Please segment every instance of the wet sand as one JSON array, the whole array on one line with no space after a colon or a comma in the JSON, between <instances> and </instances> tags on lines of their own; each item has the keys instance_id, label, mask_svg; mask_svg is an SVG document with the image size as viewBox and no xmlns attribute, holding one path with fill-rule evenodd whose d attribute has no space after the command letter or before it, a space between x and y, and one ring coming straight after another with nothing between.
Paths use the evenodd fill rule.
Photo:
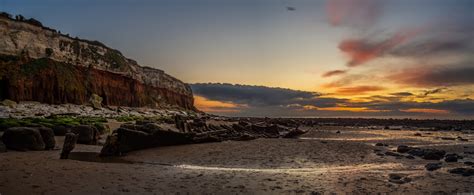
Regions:
<instances>
[{"instance_id":1,"label":"wet sand","mask_svg":"<svg viewBox=\"0 0 474 195\"><path fill-rule=\"evenodd\" d=\"M66 193L81 194L126 194L201 193L234 194L242 193L265 194L281 193L285 194L335 193L408 193L412 194L443 193L461 193L474 192L474 176L466 177L448 173L448 169L459 167L467 167L463 161L474 161L474 135L460 132L376 130L335 127L327 127L312 130L298 139L260 139L249 141L229 141L214 143L162 147L132 152L121 158L98 159L97 155L102 146L77 145L69 160L59 160L59 150L53 151L20 152L9 151L0 155L0 194L62 194ZM420 159L397 158L392 156L377 156L374 150L389 151L402 144L419 147L443 149L450 153L454 152L465 157L458 163L444 163L441 169L431 172L425 171L424 164L431 162L440 162ZM411 181L403 184L388 182L389 175L394 173L411 178ZM446 140L441 137L457 138L458 135L470 141ZM388 147L374 146L377 142L386 143ZM60 145L63 137L56 137ZM418 132L423 136L413 136Z\"/></svg>"}]
</instances>

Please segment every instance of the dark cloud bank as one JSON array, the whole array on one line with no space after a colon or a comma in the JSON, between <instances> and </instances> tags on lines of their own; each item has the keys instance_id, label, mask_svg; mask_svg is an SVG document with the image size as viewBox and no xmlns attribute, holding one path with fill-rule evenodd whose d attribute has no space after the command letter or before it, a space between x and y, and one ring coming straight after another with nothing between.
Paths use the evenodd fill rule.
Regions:
<instances>
[{"instance_id":1,"label":"dark cloud bank","mask_svg":"<svg viewBox=\"0 0 474 195\"><path fill-rule=\"evenodd\" d=\"M392 101L382 101L375 98L368 102L360 103L355 103L345 99L324 97L320 93L279 88L274 88L262 86L240 85L213 83L190 84L195 95L201 96L211 100L229 102L248 105L245 107L239 108L239 112L225 113L226 115L239 116L260 116L283 117L404 117L427 118L473 118L474 112L474 100L470 99L465 99L449 100L435 103L401 102L400 98L415 95L407 92L394 93L383 97L378 96L378 99L388 98ZM373 112L330 111L326 109L336 107L363 107ZM420 109L445 110L449 112L448 114L441 114L413 112L407 112L408 109ZM379 112L374 112L374 110L379 110Z\"/></svg>"}]
</instances>

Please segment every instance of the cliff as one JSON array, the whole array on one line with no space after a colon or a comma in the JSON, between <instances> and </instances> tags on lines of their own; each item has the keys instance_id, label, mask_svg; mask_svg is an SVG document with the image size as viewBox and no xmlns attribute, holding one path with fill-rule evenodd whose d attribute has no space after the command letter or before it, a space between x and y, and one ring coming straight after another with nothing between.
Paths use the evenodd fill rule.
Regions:
<instances>
[{"instance_id":1,"label":"cliff","mask_svg":"<svg viewBox=\"0 0 474 195\"><path fill-rule=\"evenodd\" d=\"M13 19L5 14L0 14L0 99L11 99L17 101L36 101L54 104L68 103L81 104L86 103L92 94L97 94L104 99L103 103L107 105L139 107L177 106L186 109L194 109L192 91L188 85L158 69L140 66L134 61L123 56L119 51L112 49L97 41L89 41L70 37L48 28L44 27L36 20Z\"/></svg>"}]
</instances>

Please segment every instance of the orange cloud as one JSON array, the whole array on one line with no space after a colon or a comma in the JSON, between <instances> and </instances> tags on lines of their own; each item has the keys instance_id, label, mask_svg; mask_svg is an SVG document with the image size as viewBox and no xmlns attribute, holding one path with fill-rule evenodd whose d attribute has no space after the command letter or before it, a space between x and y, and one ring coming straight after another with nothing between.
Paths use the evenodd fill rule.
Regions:
<instances>
[{"instance_id":1,"label":"orange cloud","mask_svg":"<svg viewBox=\"0 0 474 195\"><path fill-rule=\"evenodd\" d=\"M235 104L233 103L210 100L204 97L195 95L194 98L194 103L195 107L202 111L207 112L213 112L228 113L239 112L239 108L243 107L243 105Z\"/></svg>"},{"instance_id":2,"label":"orange cloud","mask_svg":"<svg viewBox=\"0 0 474 195\"><path fill-rule=\"evenodd\" d=\"M339 111L358 112L387 112L387 110L378 110L372 109L365 107L347 107L343 106L327 107L322 108L314 106L308 105L307 105L303 107L305 110L311 110L330 111Z\"/></svg>"},{"instance_id":3,"label":"orange cloud","mask_svg":"<svg viewBox=\"0 0 474 195\"><path fill-rule=\"evenodd\" d=\"M421 113L438 114L448 114L451 112L448 110L435 109L419 108L409 108L411 109L407 109L399 110L403 112L417 113Z\"/></svg>"},{"instance_id":4,"label":"orange cloud","mask_svg":"<svg viewBox=\"0 0 474 195\"><path fill-rule=\"evenodd\" d=\"M383 41L374 43L368 40L364 39L351 39L343 40L339 45L340 50L348 55L350 59L348 66L352 67L357 66L374 59L383 55L395 47L405 42L417 34L419 30L414 30L412 31L402 31L397 33L391 37Z\"/></svg>"},{"instance_id":5,"label":"orange cloud","mask_svg":"<svg viewBox=\"0 0 474 195\"><path fill-rule=\"evenodd\" d=\"M336 91L336 93L346 95L352 95L363 94L368 92L379 91L384 90L385 88L378 86L355 86L353 87L346 87L338 88Z\"/></svg>"},{"instance_id":6,"label":"orange cloud","mask_svg":"<svg viewBox=\"0 0 474 195\"><path fill-rule=\"evenodd\" d=\"M348 71L344 70L332 70L334 71L329 71L323 74L322 77L328 77L340 75L344 74Z\"/></svg>"}]
</instances>

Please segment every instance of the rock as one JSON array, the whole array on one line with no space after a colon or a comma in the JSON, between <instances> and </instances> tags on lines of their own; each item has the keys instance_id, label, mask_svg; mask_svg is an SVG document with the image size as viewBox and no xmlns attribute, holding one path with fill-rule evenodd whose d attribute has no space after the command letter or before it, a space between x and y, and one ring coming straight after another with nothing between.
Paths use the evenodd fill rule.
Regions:
<instances>
[{"instance_id":1,"label":"rock","mask_svg":"<svg viewBox=\"0 0 474 195\"><path fill-rule=\"evenodd\" d=\"M7 106L11 108L15 108L17 105L18 104L14 101L7 99L3 100L1 103L0 101L0 105Z\"/></svg>"},{"instance_id":2,"label":"rock","mask_svg":"<svg viewBox=\"0 0 474 195\"><path fill-rule=\"evenodd\" d=\"M1 139L0 140L0 153L8 152L7 151L7 149L5 145Z\"/></svg>"},{"instance_id":3,"label":"rock","mask_svg":"<svg viewBox=\"0 0 474 195\"><path fill-rule=\"evenodd\" d=\"M291 130L286 134L282 137L285 138L294 138L306 133L307 131L300 130L299 128L294 128L296 129Z\"/></svg>"},{"instance_id":4,"label":"rock","mask_svg":"<svg viewBox=\"0 0 474 195\"><path fill-rule=\"evenodd\" d=\"M48 150L54 149L55 145L56 144L53 130L51 128L43 127L39 127L38 129L40 133L45 144L45 149Z\"/></svg>"},{"instance_id":5,"label":"rock","mask_svg":"<svg viewBox=\"0 0 474 195\"><path fill-rule=\"evenodd\" d=\"M384 144L382 143L376 143L375 146L384 146Z\"/></svg>"},{"instance_id":6,"label":"rock","mask_svg":"<svg viewBox=\"0 0 474 195\"><path fill-rule=\"evenodd\" d=\"M401 145L397 147L397 152L401 153L405 153L411 150L412 148L408 146L404 145Z\"/></svg>"},{"instance_id":7,"label":"rock","mask_svg":"<svg viewBox=\"0 0 474 195\"><path fill-rule=\"evenodd\" d=\"M399 174L395 174L391 173L393 174L389 174L389 182L395 183L398 184L402 184L407 183L411 181L411 178L404 176L403 176Z\"/></svg>"},{"instance_id":8,"label":"rock","mask_svg":"<svg viewBox=\"0 0 474 195\"><path fill-rule=\"evenodd\" d=\"M18 150L22 151L33 150L44 150L45 148L45 144L40 133L38 129L26 127L14 127L6 130L2 136L2 140L8 149Z\"/></svg>"},{"instance_id":9,"label":"rock","mask_svg":"<svg viewBox=\"0 0 474 195\"><path fill-rule=\"evenodd\" d=\"M456 155L458 154L451 153L453 154L446 154L445 159L444 158L445 162L457 162L458 160L459 159L463 157Z\"/></svg>"},{"instance_id":10,"label":"rock","mask_svg":"<svg viewBox=\"0 0 474 195\"><path fill-rule=\"evenodd\" d=\"M466 165L467 165L471 166L474 165L474 162L467 161L463 163Z\"/></svg>"},{"instance_id":11,"label":"rock","mask_svg":"<svg viewBox=\"0 0 474 195\"><path fill-rule=\"evenodd\" d=\"M342 132L338 131L337 130L336 134L340 134Z\"/></svg>"},{"instance_id":12,"label":"rock","mask_svg":"<svg viewBox=\"0 0 474 195\"><path fill-rule=\"evenodd\" d=\"M63 136L67 133L70 132L71 127L60 125L59 125L52 127L55 137L56 136Z\"/></svg>"},{"instance_id":13,"label":"rock","mask_svg":"<svg viewBox=\"0 0 474 195\"><path fill-rule=\"evenodd\" d=\"M71 130L71 132L77 134L78 136L77 143L82 144L96 144L98 139L98 131L95 127L88 125L80 125L73 127Z\"/></svg>"},{"instance_id":14,"label":"rock","mask_svg":"<svg viewBox=\"0 0 474 195\"><path fill-rule=\"evenodd\" d=\"M441 150L433 149L424 149L424 155L422 157L423 159L428 160L438 160L442 159L446 152Z\"/></svg>"},{"instance_id":15,"label":"rock","mask_svg":"<svg viewBox=\"0 0 474 195\"><path fill-rule=\"evenodd\" d=\"M429 171L433 171L441 168L441 163L429 163L425 165L426 170Z\"/></svg>"},{"instance_id":16,"label":"rock","mask_svg":"<svg viewBox=\"0 0 474 195\"><path fill-rule=\"evenodd\" d=\"M101 148L100 156L120 156L121 154L119 147L119 143L117 134L116 133L112 133L114 134L108 136L104 145L102 149Z\"/></svg>"},{"instance_id":17,"label":"rock","mask_svg":"<svg viewBox=\"0 0 474 195\"><path fill-rule=\"evenodd\" d=\"M470 176L474 175L474 169L470 168L454 168L456 169L452 169L448 171L449 173L462 175L463 176Z\"/></svg>"},{"instance_id":18,"label":"rock","mask_svg":"<svg viewBox=\"0 0 474 195\"><path fill-rule=\"evenodd\" d=\"M422 136L421 133L415 133L414 136Z\"/></svg>"},{"instance_id":19,"label":"rock","mask_svg":"<svg viewBox=\"0 0 474 195\"><path fill-rule=\"evenodd\" d=\"M100 109L102 108L102 104L103 98L96 94L92 94L90 98L89 97L89 102L94 109Z\"/></svg>"},{"instance_id":20,"label":"rock","mask_svg":"<svg viewBox=\"0 0 474 195\"><path fill-rule=\"evenodd\" d=\"M420 157L426 160L439 160L443 158L446 152L442 150L432 149L425 149L415 148L411 148L407 153L411 155Z\"/></svg>"},{"instance_id":21,"label":"rock","mask_svg":"<svg viewBox=\"0 0 474 195\"><path fill-rule=\"evenodd\" d=\"M99 135L105 134L110 132L110 128L109 126L102 123L95 123L94 126L98 131Z\"/></svg>"},{"instance_id":22,"label":"rock","mask_svg":"<svg viewBox=\"0 0 474 195\"><path fill-rule=\"evenodd\" d=\"M459 136L456 138L460 141L463 141L466 142L470 140L463 138Z\"/></svg>"},{"instance_id":23,"label":"rock","mask_svg":"<svg viewBox=\"0 0 474 195\"><path fill-rule=\"evenodd\" d=\"M405 156L407 159L415 159L415 157L411 155Z\"/></svg>"},{"instance_id":24,"label":"rock","mask_svg":"<svg viewBox=\"0 0 474 195\"><path fill-rule=\"evenodd\" d=\"M388 152L385 152L385 155L399 157L403 155L401 155L390 151L386 151Z\"/></svg>"},{"instance_id":25,"label":"rock","mask_svg":"<svg viewBox=\"0 0 474 195\"><path fill-rule=\"evenodd\" d=\"M449 137L441 137L442 140L455 140L455 138Z\"/></svg>"},{"instance_id":26,"label":"rock","mask_svg":"<svg viewBox=\"0 0 474 195\"><path fill-rule=\"evenodd\" d=\"M61 151L60 159L68 159L68 157L70 153L74 148L78 138L78 135L74 133L66 133L65 136L65 140L63 146L62 153Z\"/></svg>"}]
</instances>

